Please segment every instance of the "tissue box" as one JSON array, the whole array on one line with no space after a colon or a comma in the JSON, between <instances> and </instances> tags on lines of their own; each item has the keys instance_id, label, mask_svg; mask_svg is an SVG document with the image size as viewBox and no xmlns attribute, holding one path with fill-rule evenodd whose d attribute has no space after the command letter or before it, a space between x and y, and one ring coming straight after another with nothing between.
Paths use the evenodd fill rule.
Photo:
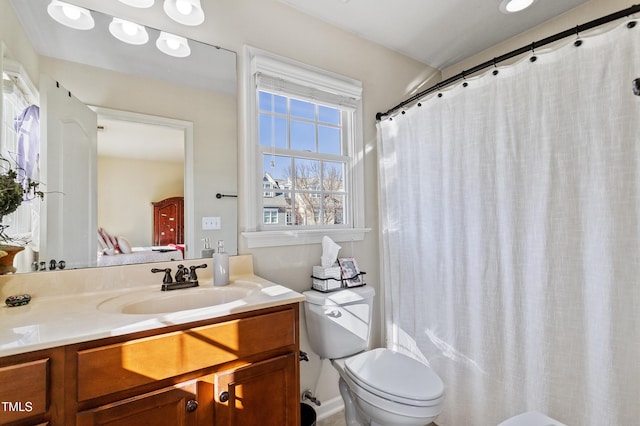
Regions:
<instances>
[{"instance_id":1,"label":"tissue box","mask_svg":"<svg viewBox=\"0 0 640 426\"><path fill-rule=\"evenodd\" d=\"M341 279L341 269L339 265L335 264L333 266L326 268L321 267L323 266L313 266L313 270L312 274L314 278L322 279L322 280L330 278L340 281Z\"/></svg>"},{"instance_id":2,"label":"tissue box","mask_svg":"<svg viewBox=\"0 0 640 426\"><path fill-rule=\"evenodd\" d=\"M340 289L343 281L332 279L333 278L323 279L313 278L312 284L312 288L318 291L327 292Z\"/></svg>"}]
</instances>

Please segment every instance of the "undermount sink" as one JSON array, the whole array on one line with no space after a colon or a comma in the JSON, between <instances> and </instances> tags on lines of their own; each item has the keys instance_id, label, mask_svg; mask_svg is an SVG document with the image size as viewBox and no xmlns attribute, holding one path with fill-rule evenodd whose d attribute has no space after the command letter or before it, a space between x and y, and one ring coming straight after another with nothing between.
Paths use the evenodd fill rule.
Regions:
<instances>
[{"instance_id":1,"label":"undermount sink","mask_svg":"<svg viewBox=\"0 0 640 426\"><path fill-rule=\"evenodd\" d=\"M97 309L107 312L129 314L161 314L203 308L225 304L243 299L258 289L254 285L236 286L230 286L220 287L205 287L191 288L151 294L128 294L109 299L99 304Z\"/></svg>"}]
</instances>

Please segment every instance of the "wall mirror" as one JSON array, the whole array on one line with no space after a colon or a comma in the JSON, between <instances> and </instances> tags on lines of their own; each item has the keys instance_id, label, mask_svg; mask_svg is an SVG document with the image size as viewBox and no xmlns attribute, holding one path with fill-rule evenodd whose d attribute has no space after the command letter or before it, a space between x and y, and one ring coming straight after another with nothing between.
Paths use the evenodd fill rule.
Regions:
<instances>
[{"instance_id":1,"label":"wall mirror","mask_svg":"<svg viewBox=\"0 0 640 426\"><path fill-rule=\"evenodd\" d=\"M157 17L145 23L149 39L145 45L125 44L111 35L108 28L114 17L140 22L143 10L132 8L130 17L126 6L120 3L117 15L90 10L96 26L90 30L78 30L66 27L53 20L47 13L48 0L0 0L0 16L15 16L22 33L3 34L3 69L23 66L38 88L41 123L50 123L41 129L42 152L39 166L46 196L41 206L37 258L41 262L65 260L66 269L168 260L172 257L166 241L154 242L154 203L182 196L183 208L184 248L175 240L179 252L189 259L202 257L205 239L212 248L221 239L230 255L237 253L237 169L236 66L235 52L187 38L191 55L184 57L169 56L157 49L156 42L165 26L180 36L180 26L162 20L162 1L145 12ZM93 126L67 125L77 119L56 102L69 103L71 98L86 106L95 116L96 150L82 155L73 145L77 135ZM102 248L100 227L110 236L124 238L135 251L152 251L151 256L132 256L128 259L93 255ZM203 229L203 218L214 218L220 229ZM36 61L21 65L21 58L29 58L22 49L33 49ZM31 272L33 260L24 256L19 271ZM74 189L82 182L88 196L74 196ZM11 122L8 111L3 110L4 122ZM51 174L61 177L61 182L51 182ZM88 172L89 176L82 178L79 172ZM63 135L61 143L53 135ZM54 100L62 92L61 100Z\"/></svg>"}]
</instances>

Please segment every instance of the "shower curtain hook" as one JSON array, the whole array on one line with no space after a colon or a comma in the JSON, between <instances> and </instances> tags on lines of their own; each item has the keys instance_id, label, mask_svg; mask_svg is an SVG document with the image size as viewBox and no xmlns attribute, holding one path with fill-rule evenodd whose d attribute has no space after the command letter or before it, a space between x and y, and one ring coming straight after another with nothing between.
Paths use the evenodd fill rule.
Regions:
<instances>
[{"instance_id":1,"label":"shower curtain hook","mask_svg":"<svg viewBox=\"0 0 640 426\"><path fill-rule=\"evenodd\" d=\"M532 55L529 60L531 61L529 62L535 62L537 60L537 56L535 54L535 42L532 42L531 47L531 51Z\"/></svg>"},{"instance_id":2,"label":"shower curtain hook","mask_svg":"<svg viewBox=\"0 0 640 426\"><path fill-rule=\"evenodd\" d=\"M462 87L466 87L468 86L468 82L466 80L466 74L465 76L466 71L463 70L461 73L462 75L462 77L464 81L462 85L464 86Z\"/></svg>"},{"instance_id":3,"label":"shower curtain hook","mask_svg":"<svg viewBox=\"0 0 640 426\"><path fill-rule=\"evenodd\" d=\"M629 15L626 17L630 19L626 26L629 29L631 29L635 27L637 23L636 18L633 16L634 14L630 15Z\"/></svg>"},{"instance_id":4,"label":"shower curtain hook","mask_svg":"<svg viewBox=\"0 0 640 426\"><path fill-rule=\"evenodd\" d=\"M494 57L493 59L493 63L494 71L493 69L492 73L494 76L498 74L499 72L499 70L497 68L497 58Z\"/></svg>"},{"instance_id":5,"label":"shower curtain hook","mask_svg":"<svg viewBox=\"0 0 640 426\"><path fill-rule=\"evenodd\" d=\"M582 40L580 39L579 26L578 24L576 27L576 41L574 42L574 46L577 47L581 46L582 44Z\"/></svg>"}]
</instances>

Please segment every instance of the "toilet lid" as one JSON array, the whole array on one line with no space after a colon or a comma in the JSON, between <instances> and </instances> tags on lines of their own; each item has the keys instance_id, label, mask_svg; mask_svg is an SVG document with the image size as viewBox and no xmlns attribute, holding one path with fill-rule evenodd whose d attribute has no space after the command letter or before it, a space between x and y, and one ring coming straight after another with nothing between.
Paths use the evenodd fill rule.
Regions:
<instances>
[{"instance_id":1,"label":"toilet lid","mask_svg":"<svg viewBox=\"0 0 640 426\"><path fill-rule=\"evenodd\" d=\"M445 388L439 376L427 366L412 358L388 349L379 348L348 358L345 362L345 369L350 378L358 384L373 393L388 399L395 400L402 399L418 403L434 400L442 396Z\"/></svg>"}]
</instances>

